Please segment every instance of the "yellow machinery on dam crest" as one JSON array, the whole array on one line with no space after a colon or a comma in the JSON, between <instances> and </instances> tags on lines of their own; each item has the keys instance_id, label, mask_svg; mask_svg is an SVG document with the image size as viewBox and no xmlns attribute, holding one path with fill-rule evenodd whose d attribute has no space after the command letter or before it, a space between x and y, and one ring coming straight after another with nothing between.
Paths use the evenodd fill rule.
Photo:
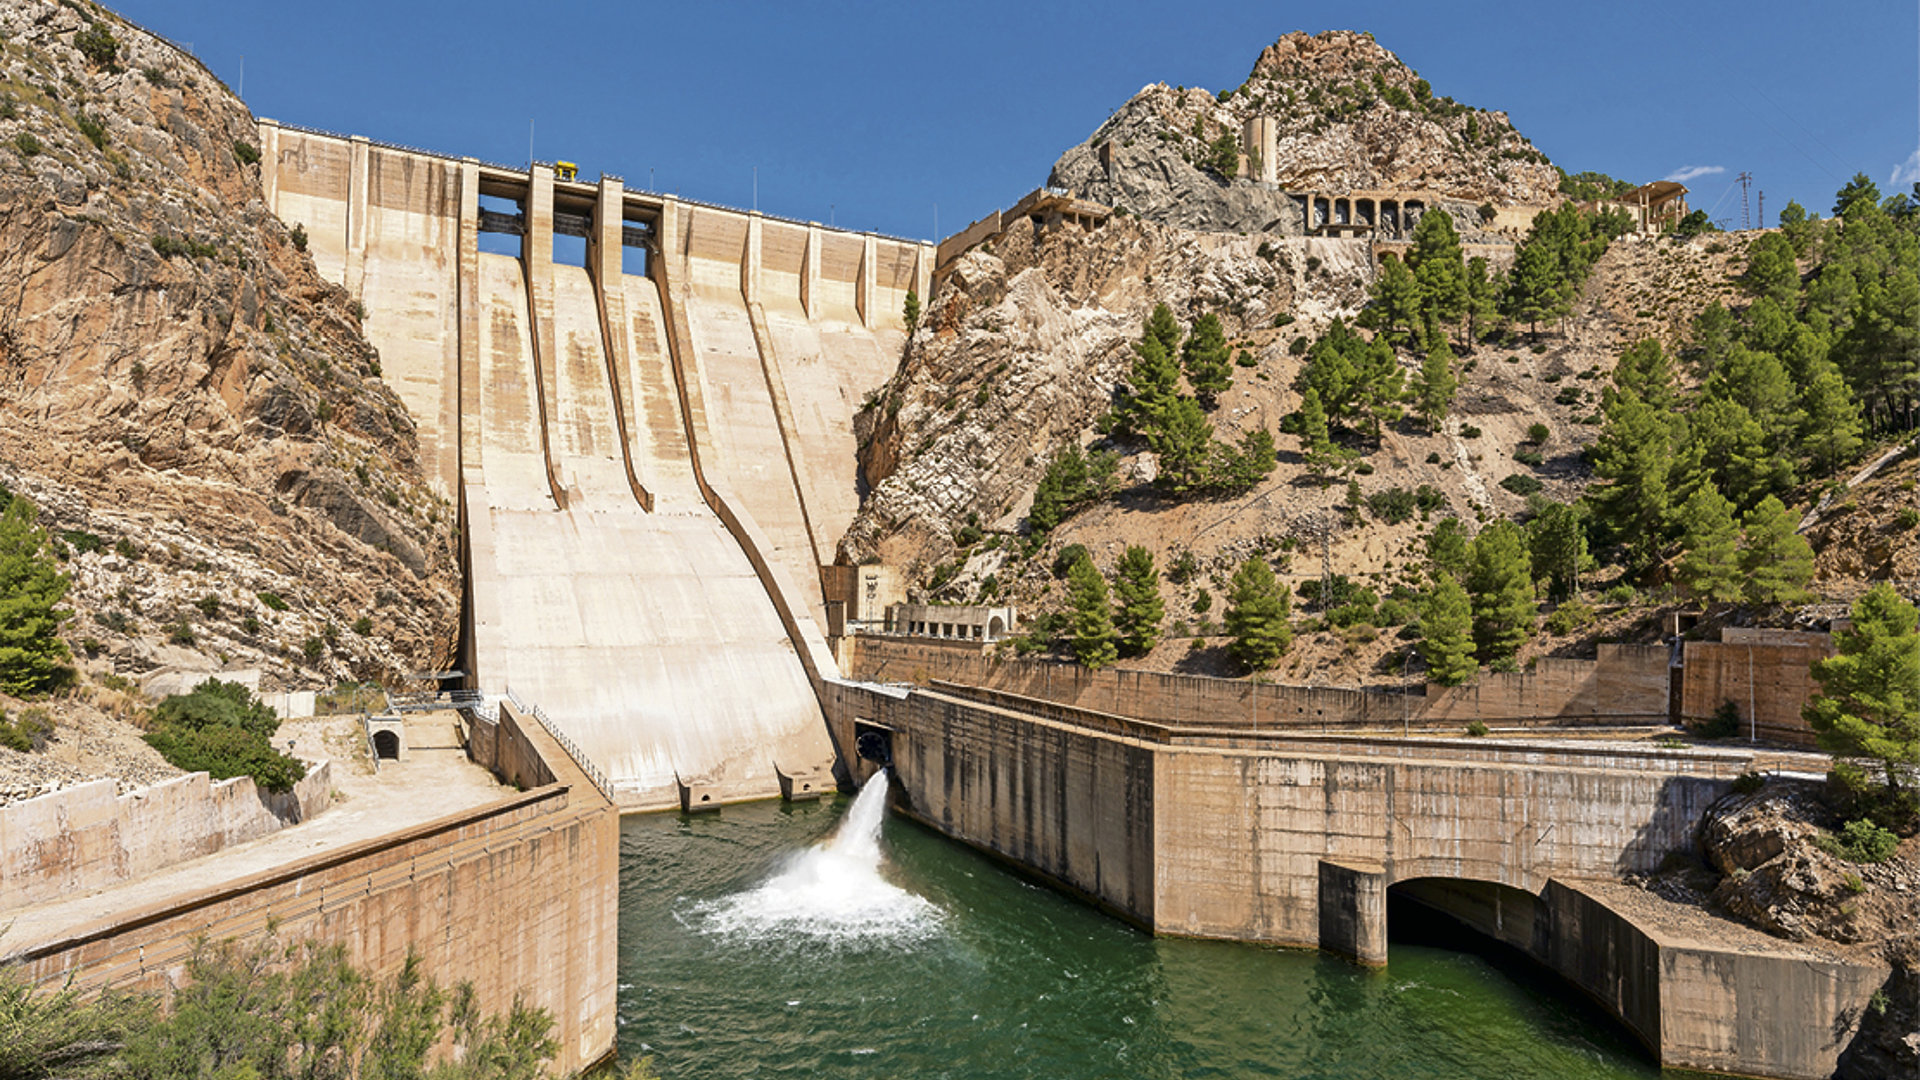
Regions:
<instances>
[{"instance_id":1,"label":"yellow machinery on dam crest","mask_svg":"<svg viewBox=\"0 0 1920 1080\"><path fill-rule=\"evenodd\" d=\"M462 666L482 689L515 692L539 704L606 777L624 810L774 796L786 782L821 790L835 758L817 690L838 672L825 642L821 571L859 505L852 417L865 393L891 376L905 343L902 308L908 291L929 292L933 246L632 192L610 175L592 184L557 179L549 166L514 169L260 121L265 201L286 224L303 228L317 268L359 300L385 375L417 421L422 459L434 489L459 507L466 592ZM584 239L584 266L554 259L556 234ZM482 231L518 237L519 257L480 250Z\"/></svg>"}]
</instances>

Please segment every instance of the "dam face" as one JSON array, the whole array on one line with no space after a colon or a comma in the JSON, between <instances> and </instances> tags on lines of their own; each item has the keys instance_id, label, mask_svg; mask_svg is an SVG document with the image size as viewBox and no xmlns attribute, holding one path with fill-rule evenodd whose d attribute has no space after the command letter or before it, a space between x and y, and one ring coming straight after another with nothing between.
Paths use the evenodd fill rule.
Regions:
<instances>
[{"instance_id":1,"label":"dam face","mask_svg":"<svg viewBox=\"0 0 1920 1080\"><path fill-rule=\"evenodd\" d=\"M260 122L266 202L286 224L303 228L317 268L364 304L366 335L380 351L383 373L416 418L429 483L459 508L466 601L462 664L471 685L536 702L606 777L625 810L774 796L782 774L823 785L834 760L817 688L837 672L825 641L821 569L858 508L853 416L863 396L891 376L905 343L901 312L907 291L929 292L933 247L627 191L616 177L593 184L556 181L550 168L514 169ZM555 232L585 238L585 266L554 261ZM520 257L480 251L482 230L519 237ZM622 269L632 248L643 250L644 275Z\"/></svg>"}]
</instances>

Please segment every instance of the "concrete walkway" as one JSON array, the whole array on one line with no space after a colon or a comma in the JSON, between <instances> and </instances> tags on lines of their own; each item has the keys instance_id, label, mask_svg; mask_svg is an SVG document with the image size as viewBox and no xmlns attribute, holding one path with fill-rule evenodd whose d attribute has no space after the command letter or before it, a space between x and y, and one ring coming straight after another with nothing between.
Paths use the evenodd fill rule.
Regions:
<instances>
[{"instance_id":1,"label":"concrete walkway","mask_svg":"<svg viewBox=\"0 0 1920 1080\"><path fill-rule=\"evenodd\" d=\"M282 866L292 861L354 844L514 794L465 756L455 713L444 712L408 716L409 761L385 761L376 775L363 748L356 759L340 753L355 746L360 728L358 718L328 718L284 724L276 741L295 740L297 755L310 760L326 755L335 761L335 802L313 820L216 853L168 867L150 876L0 914L0 955L10 955L125 912L167 903Z\"/></svg>"}]
</instances>

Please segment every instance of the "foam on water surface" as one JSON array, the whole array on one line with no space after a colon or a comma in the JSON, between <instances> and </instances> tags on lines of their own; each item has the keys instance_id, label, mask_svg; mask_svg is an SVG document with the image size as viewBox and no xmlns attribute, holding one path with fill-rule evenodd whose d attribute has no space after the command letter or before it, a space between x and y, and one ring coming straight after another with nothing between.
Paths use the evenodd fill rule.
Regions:
<instances>
[{"instance_id":1,"label":"foam on water surface","mask_svg":"<svg viewBox=\"0 0 1920 1080\"><path fill-rule=\"evenodd\" d=\"M693 913L700 931L727 939L761 945L792 946L810 942L836 946L889 946L918 943L935 937L941 931L942 913L934 904L883 879L880 833L885 814L888 774L883 770L867 782L831 840L791 856L771 879L748 890L694 906Z\"/></svg>"}]
</instances>

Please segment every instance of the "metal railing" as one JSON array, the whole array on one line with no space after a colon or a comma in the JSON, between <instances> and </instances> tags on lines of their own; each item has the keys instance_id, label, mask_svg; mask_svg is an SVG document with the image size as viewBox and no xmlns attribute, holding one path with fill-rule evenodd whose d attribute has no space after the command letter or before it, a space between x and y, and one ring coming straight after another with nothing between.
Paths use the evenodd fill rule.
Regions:
<instances>
[{"instance_id":1,"label":"metal railing","mask_svg":"<svg viewBox=\"0 0 1920 1080\"><path fill-rule=\"evenodd\" d=\"M484 696L479 690L454 690L450 691L406 693L386 692L387 711L398 713L470 708L484 703Z\"/></svg>"},{"instance_id":2,"label":"metal railing","mask_svg":"<svg viewBox=\"0 0 1920 1080\"><path fill-rule=\"evenodd\" d=\"M616 801L611 783L605 775L565 732L536 704L528 704L508 685L505 691L506 698L511 701L519 713L533 718L568 754L577 766L610 802Z\"/></svg>"}]
</instances>

